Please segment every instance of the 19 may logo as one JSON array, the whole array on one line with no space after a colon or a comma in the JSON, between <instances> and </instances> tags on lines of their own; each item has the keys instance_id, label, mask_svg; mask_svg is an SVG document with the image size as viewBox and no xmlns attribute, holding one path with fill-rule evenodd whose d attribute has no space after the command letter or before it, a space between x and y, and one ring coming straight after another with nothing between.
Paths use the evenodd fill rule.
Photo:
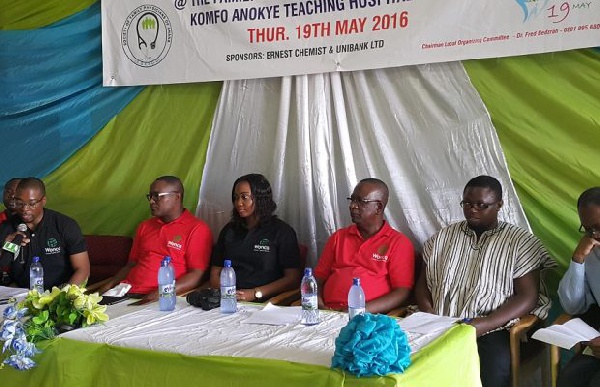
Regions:
<instances>
[{"instance_id":1,"label":"19 may logo","mask_svg":"<svg viewBox=\"0 0 600 387\"><path fill-rule=\"evenodd\" d=\"M523 12L524 17L523 22L526 22L527 20L535 18L545 10L549 0L516 0Z\"/></svg>"},{"instance_id":2,"label":"19 may logo","mask_svg":"<svg viewBox=\"0 0 600 387\"><path fill-rule=\"evenodd\" d=\"M122 28L121 43L125 54L133 63L141 67L150 67L154 66L164 59L169 52L172 42L172 26L165 12L157 6L147 4L138 7L129 14Z\"/></svg>"}]
</instances>

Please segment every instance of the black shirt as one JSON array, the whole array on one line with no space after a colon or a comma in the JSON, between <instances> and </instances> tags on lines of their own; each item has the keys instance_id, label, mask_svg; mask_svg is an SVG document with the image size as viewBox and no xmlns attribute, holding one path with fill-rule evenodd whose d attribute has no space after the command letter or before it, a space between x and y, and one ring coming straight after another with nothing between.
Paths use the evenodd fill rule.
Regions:
<instances>
[{"instance_id":1,"label":"black shirt","mask_svg":"<svg viewBox=\"0 0 600 387\"><path fill-rule=\"evenodd\" d=\"M236 274L237 289L250 289L265 285L282 278L284 269L301 267L297 237L293 228L275 216L268 224L260 224L251 230L229 223L223 228L219 236L217 243L212 252L211 261L211 266L223 267L226 259L230 259Z\"/></svg>"},{"instance_id":2,"label":"black shirt","mask_svg":"<svg viewBox=\"0 0 600 387\"><path fill-rule=\"evenodd\" d=\"M31 240L29 244L21 248L21 252L12 263L10 269L10 278L20 287L29 289L29 268L34 256L40 257L40 262L44 270L44 288L48 289L68 282L74 271L70 259L71 255L87 251L84 237L76 221L69 217L53 210L45 208L42 219L35 230L28 230L27 233ZM18 224L22 222L18 216L11 220L0 224L0 241L4 240L7 235L16 231Z\"/></svg>"}]
</instances>

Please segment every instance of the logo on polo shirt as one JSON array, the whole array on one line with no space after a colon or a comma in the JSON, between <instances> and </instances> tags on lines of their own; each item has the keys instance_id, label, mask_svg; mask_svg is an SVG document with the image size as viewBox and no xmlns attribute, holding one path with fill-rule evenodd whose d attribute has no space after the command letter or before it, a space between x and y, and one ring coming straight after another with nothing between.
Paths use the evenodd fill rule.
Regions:
<instances>
[{"instance_id":1,"label":"logo on polo shirt","mask_svg":"<svg viewBox=\"0 0 600 387\"><path fill-rule=\"evenodd\" d=\"M377 250L377 252L373 254L372 258L377 261L380 261L387 262L388 258L388 255L386 255L387 251L388 251L389 247L388 245L381 245Z\"/></svg>"},{"instance_id":2,"label":"logo on polo shirt","mask_svg":"<svg viewBox=\"0 0 600 387\"><path fill-rule=\"evenodd\" d=\"M254 245L254 252L263 252L267 253L270 252L269 239L268 239L264 238L266 239L261 239L258 244Z\"/></svg>"},{"instance_id":3,"label":"logo on polo shirt","mask_svg":"<svg viewBox=\"0 0 600 387\"><path fill-rule=\"evenodd\" d=\"M57 240L58 239L53 238L49 238L47 241L47 245L44 249L46 255L56 254L60 254L61 253L61 249Z\"/></svg>"},{"instance_id":4,"label":"logo on polo shirt","mask_svg":"<svg viewBox=\"0 0 600 387\"><path fill-rule=\"evenodd\" d=\"M181 244L177 242L181 241L182 237L181 235L175 235L172 240L167 242L168 247L173 248L178 250L182 250L183 247L182 244Z\"/></svg>"}]
</instances>

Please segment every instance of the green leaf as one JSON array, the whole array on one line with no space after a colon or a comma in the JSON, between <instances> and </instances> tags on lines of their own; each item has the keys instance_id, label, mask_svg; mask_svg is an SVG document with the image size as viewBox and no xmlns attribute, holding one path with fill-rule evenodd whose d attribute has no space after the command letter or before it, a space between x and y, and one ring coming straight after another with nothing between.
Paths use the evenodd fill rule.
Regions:
<instances>
[{"instance_id":1,"label":"green leaf","mask_svg":"<svg viewBox=\"0 0 600 387\"><path fill-rule=\"evenodd\" d=\"M32 321L36 324L40 325L47 321L49 317L49 312L46 310L44 310L35 317L32 318Z\"/></svg>"},{"instance_id":2,"label":"green leaf","mask_svg":"<svg viewBox=\"0 0 600 387\"><path fill-rule=\"evenodd\" d=\"M26 329L26 333L28 337L34 337L41 334L42 333L42 329L40 327L33 325L34 326L30 326Z\"/></svg>"}]
</instances>

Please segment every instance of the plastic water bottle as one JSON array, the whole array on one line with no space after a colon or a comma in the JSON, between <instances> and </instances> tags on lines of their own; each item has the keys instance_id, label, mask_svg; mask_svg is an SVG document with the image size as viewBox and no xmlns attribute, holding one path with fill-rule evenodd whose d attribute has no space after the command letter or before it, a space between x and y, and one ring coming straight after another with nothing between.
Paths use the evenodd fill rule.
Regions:
<instances>
[{"instance_id":1,"label":"plastic water bottle","mask_svg":"<svg viewBox=\"0 0 600 387\"><path fill-rule=\"evenodd\" d=\"M165 256L165 258L167 261L168 262L168 266L167 266L169 270L171 278L173 279L172 284L173 282L173 293L175 296L176 298L176 278L174 266L173 266L171 257L169 256Z\"/></svg>"},{"instance_id":2,"label":"plastic water bottle","mask_svg":"<svg viewBox=\"0 0 600 387\"><path fill-rule=\"evenodd\" d=\"M302 307L301 324L306 325L314 325L319 323L318 294L317 283L312 273L312 268L305 268L304 276L301 282L301 303Z\"/></svg>"},{"instance_id":3,"label":"plastic water bottle","mask_svg":"<svg viewBox=\"0 0 600 387\"><path fill-rule=\"evenodd\" d=\"M224 266L220 274L220 286L221 300L220 307L221 313L233 313L237 311L236 284L236 277L234 269L231 266L231 260L224 260Z\"/></svg>"},{"instance_id":4,"label":"plastic water bottle","mask_svg":"<svg viewBox=\"0 0 600 387\"><path fill-rule=\"evenodd\" d=\"M30 290L37 289L39 293L44 293L44 273L43 268L40 262L40 258L38 256L34 256L30 268Z\"/></svg>"},{"instance_id":5,"label":"plastic water bottle","mask_svg":"<svg viewBox=\"0 0 600 387\"><path fill-rule=\"evenodd\" d=\"M360 284L360 278L356 277L357 278L353 278L353 284L350 289L348 295L348 309L349 319L351 320L354 316L365 313L365 295L362 288Z\"/></svg>"},{"instance_id":6,"label":"plastic water bottle","mask_svg":"<svg viewBox=\"0 0 600 387\"><path fill-rule=\"evenodd\" d=\"M173 272L169 267L170 257L165 257L162 261L159 269L158 276L159 307L161 311L171 311L175 309L176 299L175 288L174 284L175 280Z\"/></svg>"}]
</instances>

